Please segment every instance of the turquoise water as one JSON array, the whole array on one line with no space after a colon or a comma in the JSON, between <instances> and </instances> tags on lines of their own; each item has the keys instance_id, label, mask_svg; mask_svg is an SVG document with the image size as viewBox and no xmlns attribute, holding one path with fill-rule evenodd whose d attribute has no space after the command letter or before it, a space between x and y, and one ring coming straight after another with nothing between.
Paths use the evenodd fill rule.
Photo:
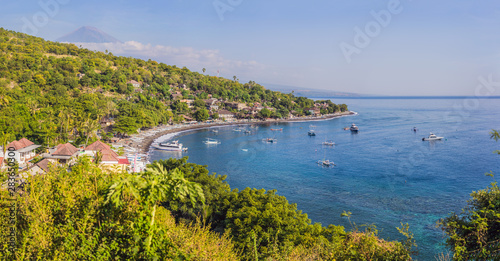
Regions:
<instances>
[{"instance_id":1,"label":"turquoise water","mask_svg":"<svg viewBox=\"0 0 500 261\"><path fill-rule=\"evenodd\" d=\"M500 156L491 152L500 148L500 144L489 138L491 128L500 129L500 99L333 99L337 103L345 103L359 115L323 121L285 123L260 126L249 134L233 131L234 127L219 128L218 134L205 130L182 133L176 137L190 150L186 153L180 154L158 151L152 153L151 160L173 157L189 156L189 162L207 165L210 171L229 176L227 180L231 187L242 189L246 187L276 189L292 203L296 203L316 223L342 225L350 229L349 221L339 216L344 210L352 212L351 220L358 224L375 224L384 239L402 239L395 227L407 222L417 241L420 260L433 260L435 255L445 251L443 234L435 225L436 221L453 211L460 211L472 191L484 188L493 180L483 174L491 170L500 174ZM336 168L319 167L316 162L325 158L336 162ZM421 141L422 137L427 137L430 131L446 139L441 141ZM357 135L341 129L355 122L361 128ZM209 137L221 140L220 145L205 145L202 141ZM310 138L307 134L311 124L315 125L316 136ZM330 147L321 145L326 139L335 141L336 146ZM277 143L263 143L262 138L277 138ZM282 132L271 131L270 128L283 128ZM416 133L411 130L415 126L419 129Z\"/></svg>"}]
</instances>

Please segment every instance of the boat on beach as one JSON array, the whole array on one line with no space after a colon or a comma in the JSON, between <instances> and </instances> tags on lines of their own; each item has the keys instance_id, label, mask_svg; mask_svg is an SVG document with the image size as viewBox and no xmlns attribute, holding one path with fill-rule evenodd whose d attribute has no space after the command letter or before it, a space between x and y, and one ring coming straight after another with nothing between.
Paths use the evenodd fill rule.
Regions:
<instances>
[{"instance_id":1,"label":"boat on beach","mask_svg":"<svg viewBox=\"0 0 500 261\"><path fill-rule=\"evenodd\" d=\"M203 141L203 143L208 145L221 144L221 142L220 141L215 139L207 138L207 140Z\"/></svg>"},{"instance_id":2,"label":"boat on beach","mask_svg":"<svg viewBox=\"0 0 500 261\"><path fill-rule=\"evenodd\" d=\"M170 151L187 151L187 148L183 147L182 143L179 143L178 140L173 140L175 141L167 142L162 142L154 145L155 148L159 150Z\"/></svg>"},{"instance_id":3,"label":"boat on beach","mask_svg":"<svg viewBox=\"0 0 500 261\"><path fill-rule=\"evenodd\" d=\"M427 141L440 140L444 138L445 137L439 137L432 133L430 133L430 135L426 138L427 137L422 138L422 141Z\"/></svg>"}]
</instances>

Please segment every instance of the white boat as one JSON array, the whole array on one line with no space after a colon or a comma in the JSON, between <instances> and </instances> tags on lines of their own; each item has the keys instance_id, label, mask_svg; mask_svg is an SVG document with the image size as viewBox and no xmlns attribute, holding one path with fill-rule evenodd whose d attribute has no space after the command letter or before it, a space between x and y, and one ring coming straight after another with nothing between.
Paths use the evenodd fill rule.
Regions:
<instances>
[{"instance_id":1,"label":"white boat","mask_svg":"<svg viewBox=\"0 0 500 261\"><path fill-rule=\"evenodd\" d=\"M270 143L274 143L278 141L277 140L272 138L264 138L266 139L262 139L262 141Z\"/></svg>"},{"instance_id":2,"label":"white boat","mask_svg":"<svg viewBox=\"0 0 500 261\"><path fill-rule=\"evenodd\" d=\"M241 129L233 129L234 132L241 132L243 130Z\"/></svg>"},{"instance_id":3,"label":"white boat","mask_svg":"<svg viewBox=\"0 0 500 261\"><path fill-rule=\"evenodd\" d=\"M350 131L353 132L358 132L359 130L358 126L356 126L353 122L350 128Z\"/></svg>"},{"instance_id":4,"label":"white boat","mask_svg":"<svg viewBox=\"0 0 500 261\"><path fill-rule=\"evenodd\" d=\"M247 134L251 134L251 131L249 130L245 130L244 133Z\"/></svg>"},{"instance_id":5,"label":"white boat","mask_svg":"<svg viewBox=\"0 0 500 261\"><path fill-rule=\"evenodd\" d=\"M309 136L316 136L315 132L313 131L315 130L310 130L308 133Z\"/></svg>"},{"instance_id":6,"label":"white boat","mask_svg":"<svg viewBox=\"0 0 500 261\"><path fill-rule=\"evenodd\" d=\"M426 139L425 137L421 139L423 140L421 141L425 141L440 140L444 138L445 137L439 137L432 133L430 133L430 134Z\"/></svg>"},{"instance_id":7,"label":"white boat","mask_svg":"<svg viewBox=\"0 0 500 261\"><path fill-rule=\"evenodd\" d=\"M330 146L334 146L335 144L336 143L331 140L328 140L322 143L324 145Z\"/></svg>"},{"instance_id":8,"label":"white boat","mask_svg":"<svg viewBox=\"0 0 500 261\"><path fill-rule=\"evenodd\" d=\"M320 165L325 166L329 166L327 167L331 166L334 167L332 166L336 166L336 165L333 161L325 160L319 160L317 163Z\"/></svg>"},{"instance_id":9,"label":"white boat","mask_svg":"<svg viewBox=\"0 0 500 261\"><path fill-rule=\"evenodd\" d=\"M183 147L182 143L179 143L178 140L173 140L175 141L167 142L163 142L155 145L155 148L160 150L171 151L187 151L187 148Z\"/></svg>"},{"instance_id":10,"label":"white boat","mask_svg":"<svg viewBox=\"0 0 500 261\"><path fill-rule=\"evenodd\" d=\"M221 142L220 141L215 139L207 138L207 140L202 142L208 145L217 144L221 144Z\"/></svg>"},{"instance_id":11,"label":"white boat","mask_svg":"<svg viewBox=\"0 0 500 261\"><path fill-rule=\"evenodd\" d=\"M216 129L212 129L211 132L216 133L220 132Z\"/></svg>"},{"instance_id":12,"label":"white boat","mask_svg":"<svg viewBox=\"0 0 500 261\"><path fill-rule=\"evenodd\" d=\"M249 150L247 149L241 149L242 151L247 152Z\"/></svg>"}]
</instances>

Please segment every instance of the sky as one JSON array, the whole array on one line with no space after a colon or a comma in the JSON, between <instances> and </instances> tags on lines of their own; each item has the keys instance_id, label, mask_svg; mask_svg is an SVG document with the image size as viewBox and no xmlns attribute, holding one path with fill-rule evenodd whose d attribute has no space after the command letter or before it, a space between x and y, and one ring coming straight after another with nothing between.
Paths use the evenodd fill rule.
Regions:
<instances>
[{"instance_id":1,"label":"sky","mask_svg":"<svg viewBox=\"0 0 500 261\"><path fill-rule=\"evenodd\" d=\"M114 54L154 60L200 72L206 67L206 74L223 76L232 79L234 75L242 82L255 81L262 84L272 84L361 94L407 96L472 95L500 95L500 1L494 0L473 1L457 0L363 0L355 1L341 0L318 1L206 0L137 1L129 0L109 1L37 0L2 1L0 13L0 27L33 35L49 40L54 40L83 26L93 26L118 39L123 43L87 44L83 46L97 50L108 50Z\"/></svg>"}]
</instances>

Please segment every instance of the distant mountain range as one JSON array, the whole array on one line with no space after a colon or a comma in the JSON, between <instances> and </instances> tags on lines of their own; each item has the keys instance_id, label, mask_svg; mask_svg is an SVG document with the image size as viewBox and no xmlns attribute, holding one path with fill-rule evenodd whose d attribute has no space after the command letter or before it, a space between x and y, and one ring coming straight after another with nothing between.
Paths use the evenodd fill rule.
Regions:
<instances>
[{"instance_id":1,"label":"distant mountain range","mask_svg":"<svg viewBox=\"0 0 500 261\"><path fill-rule=\"evenodd\" d=\"M263 84L266 88L274 91L278 91L284 93L290 93L293 91L295 96L299 96L311 98L320 98L341 97L361 97L367 95L363 95L355 93L342 92L316 89L299 87L295 86L280 85L274 84Z\"/></svg>"},{"instance_id":2,"label":"distant mountain range","mask_svg":"<svg viewBox=\"0 0 500 261\"><path fill-rule=\"evenodd\" d=\"M68 34L55 40L59 42L80 43L112 43L121 42L121 41L106 33L94 27L88 26L83 26Z\"/></svg>"}]
</instances>

